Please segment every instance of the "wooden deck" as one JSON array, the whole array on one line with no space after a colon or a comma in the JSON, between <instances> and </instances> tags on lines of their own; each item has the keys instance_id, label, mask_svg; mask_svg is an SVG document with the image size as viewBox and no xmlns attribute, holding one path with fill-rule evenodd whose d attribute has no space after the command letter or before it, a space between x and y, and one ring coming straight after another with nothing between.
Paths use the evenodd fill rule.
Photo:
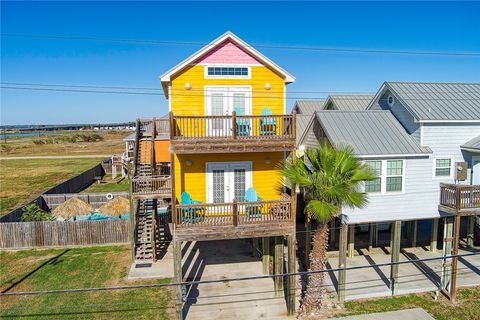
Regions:
<instances>
[{"instance_id":1,"label":"wooden deck","mask_svg":"<svg viewBox=\"0 0 480 320\"><path fill-rule=\"evenodd\" d=\"M281 200L275 200L252 202L238 202L214 204L208 204L176 205L174 211L172 231L175 240L182 241L225 239L233 239L272 236L278 236L291 234L294 228L294 215L292 215L292 206L290 198L285 198Z\"/></svg>"},{"instance_id":2,"label":"wooden deck","mask_svg":"<svg viewBox=\"0 0 480 320\"><path fill-rule=\"evenodd\" d=\"M473 215L480 215L480 185L468 185L440 184L440 185L440 199L439 210L445 212L464 216Z\"/></svg>"},{"instance_id":3,"label":"wooden deck","mask_svg":"<svg viewBox=\"0 0 480 320\"><path fill-rule=\"evenodd\" d=\"M170 175L146 176L139 176L132 177L132 194L133 198L140 199L152 199L167 198L171 197L171 179Z\"/></svg>"},{"instance_id":4,"label":"wooden deck","mask_svg":"<svg viewBox=\"0 0 480 320\"><path fill-rule=\"evenodd\" d=\"M170 133L171 147L174 152L178 154L192 154L218 152L246 152L291 151L295 146L296 133L295 124L295 114L262 116L260 115L237 116L234 111L232 115L220 116L176 116L170 113Z\"/></svg>"}]
</instances>

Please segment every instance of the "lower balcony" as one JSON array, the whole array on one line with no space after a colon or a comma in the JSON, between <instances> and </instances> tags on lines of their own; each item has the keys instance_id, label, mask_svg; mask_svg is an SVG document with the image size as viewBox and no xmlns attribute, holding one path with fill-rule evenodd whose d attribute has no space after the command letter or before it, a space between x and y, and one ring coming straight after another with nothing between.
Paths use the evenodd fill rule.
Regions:
<instances>
[{"instance_id":1,"label":"lower balcony","mask_svg":"<svg viewBox=\"0 0 480 320\"><path fill-rule=\"evenodd\" d=\"M176 241L182 241L228 239L232 239L277 236L291 234L294 230L294 223L295 217L292 213L292 199L288 196L284 195L281 200L265 200L253 202L212 203L180 204L175 205L173 220L173 228L172 233Z\"/></svg>"},{"instance_id":2,"label":"lower balcony","mask_svg":"<svg viewBox=\"0 0 480 320\"><path fill-rule=\"evenodd\" d=\"M140 199L146 199L171 198L171 180L170 175L154 175L150 176L146 175L147 176L137 176L133 177L131 181L132 185L132 194L133 198Z\"/></svg>"},{"instance_id":3,"label":"lower balcony","mask_svg":"<svg viewBox=\"0 0 480 320\"><path fill-rule=\"evenodd\" d=\"M480 214L480 185L469 185L447 184L442 183L440 186L440 199L439 210L452 214L465 215L476 215Z\"/></svg>"}]
</instances>

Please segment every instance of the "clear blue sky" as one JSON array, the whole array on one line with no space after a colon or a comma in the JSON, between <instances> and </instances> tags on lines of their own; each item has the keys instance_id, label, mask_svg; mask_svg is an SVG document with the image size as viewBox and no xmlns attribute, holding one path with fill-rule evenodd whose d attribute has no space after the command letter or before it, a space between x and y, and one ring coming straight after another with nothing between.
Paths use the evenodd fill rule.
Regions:
<instances>
[{"instance_id":1,"label":"clear blue sky","mask_svg":"<svg viewBox=\"0 0 480 320\"><path fill-rule=\"evenodd\" d=\"M1 2L1 33L13 33L70 36L84 36L202 42L208 42L229 29L249 43L279 45L429 51L469 51L480 52L480 3L449 3L445 2L405 3L356 2L328 3L296 2L194 3L122 2L45 3ZM19 82L105 85L160 88L159 75L198 49L199 45L153 45L91 41L42 39L1 37L1 82ZM375 92L384 80L448 82L480 82L480 57L419 56L298 51L261 48L262 52L295 76L297 81L286 88L291 91L352 91ZM138 117L163 115L168 109L168 102L161 96L150 96L22 91L1 89L1 124L69 123L125 121ZM320 97L323 95L290 93L288 97ZM293 105L294 99L288 99L288 106Z\"/></svg>"}]
</instances>

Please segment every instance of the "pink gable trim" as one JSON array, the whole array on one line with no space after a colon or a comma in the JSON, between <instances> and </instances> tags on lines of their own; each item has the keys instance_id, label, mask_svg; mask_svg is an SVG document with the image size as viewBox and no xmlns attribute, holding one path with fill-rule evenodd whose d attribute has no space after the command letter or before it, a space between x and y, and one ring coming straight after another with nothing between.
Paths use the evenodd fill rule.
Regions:
<instances>
[{"instance_id":1,"label":"pink gable trim","mask_svg":"<svg viewBox=\"0 0 480 320\"><path fill-rule=\"evenodd\" d=\"M216 47L197 60L195 63L212 64L263 64L251 55L240 48L235 44L229 40L221 44Z\"/></svg>"}]
</instances>

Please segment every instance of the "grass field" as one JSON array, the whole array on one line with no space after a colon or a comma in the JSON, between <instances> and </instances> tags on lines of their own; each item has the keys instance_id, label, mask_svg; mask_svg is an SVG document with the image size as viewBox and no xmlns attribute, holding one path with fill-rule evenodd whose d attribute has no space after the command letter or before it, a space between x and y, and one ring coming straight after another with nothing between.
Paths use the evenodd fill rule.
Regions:
<instances>
[{"instance_id":1,"label":"grass field","mask_svg":"<svg viewBox=\"0 0 480 320\"><path fill-rule=\"evenodd\" d=\"M81 192L84 193L91 193L112 192L125 192L129 191L129 184L127 176L124 178L118 177L112 181L110 175L105 175L102 180L102 183L95 183L90 186L86 189Z\"/></svg>"},{"instance_id":2,"label":"grass field","mask_svg":"<svg viewBox=\"0 0 480 320\"><path fill-rule=\"evenodd\" d=\"M0 157L23 156L62 156L69 155L73 156L86 155L102 155L121 154L125 149L123 139L132 132L114 131L85 131L68 131L60 132L54 135L50 136L34 137L36 136L17 138L9 138L6 143L2 140L0 144ZM75 143L63 141L59 143L47 144L35 144L34 140L45 140L51 137L70 137L79 134L99 134L103 139L102 141L92 142L75 142Z\"/></svg>"},{"instance_id":3,"label":"grass field","mask_svg":"<svg viewBox=\"0 0 480 320\"><path fill-rule=\"evenodd\" d=\"M2 291L38 291L62 289L116 286L129 285L144 283L168 283L170 279L136 282L127 282L125 278L130 264L130 249L125 246L115 246L111 247L98 247L46 250L29 250L14 252L4 252L0 253L1 262L0 267L0 287ZM122 290L55 294L19 297L3 297L0 305L0 317L12 318L43 319L49 318L58 319L168 319L172 311L170 301L171 293L169 288L149 288Z\"/></svg>"},{"instance_id":4,"label":"grass field","mask_svg":"<svg viewBox=\"0 0 480 320\"><path fill-rule=\"evenodd\" d=\"M393 298L346 302L345 306L346 312L335 315L337 316L354 315L379 312L393 311L420 307L429 313L437 320L467 320L480 319L480 287L459 289L456 302L452 303L442 296L437 302L432 299L432 293L424 293L420 294L395 297Z\"/></svg>"},{"instance_id":5,"label":"grass field","mask_svg":"<svg viewBox=\"0 0 480 320\"><path fill-rule=\"evenodd\" d=\"M36 159L14 160L0 160L0 215L5 213L19 205L24 204L27 200L35 197L42 192L98 164L101 158L76 158L74 159Z\"/></svg>"}]
</instances>

